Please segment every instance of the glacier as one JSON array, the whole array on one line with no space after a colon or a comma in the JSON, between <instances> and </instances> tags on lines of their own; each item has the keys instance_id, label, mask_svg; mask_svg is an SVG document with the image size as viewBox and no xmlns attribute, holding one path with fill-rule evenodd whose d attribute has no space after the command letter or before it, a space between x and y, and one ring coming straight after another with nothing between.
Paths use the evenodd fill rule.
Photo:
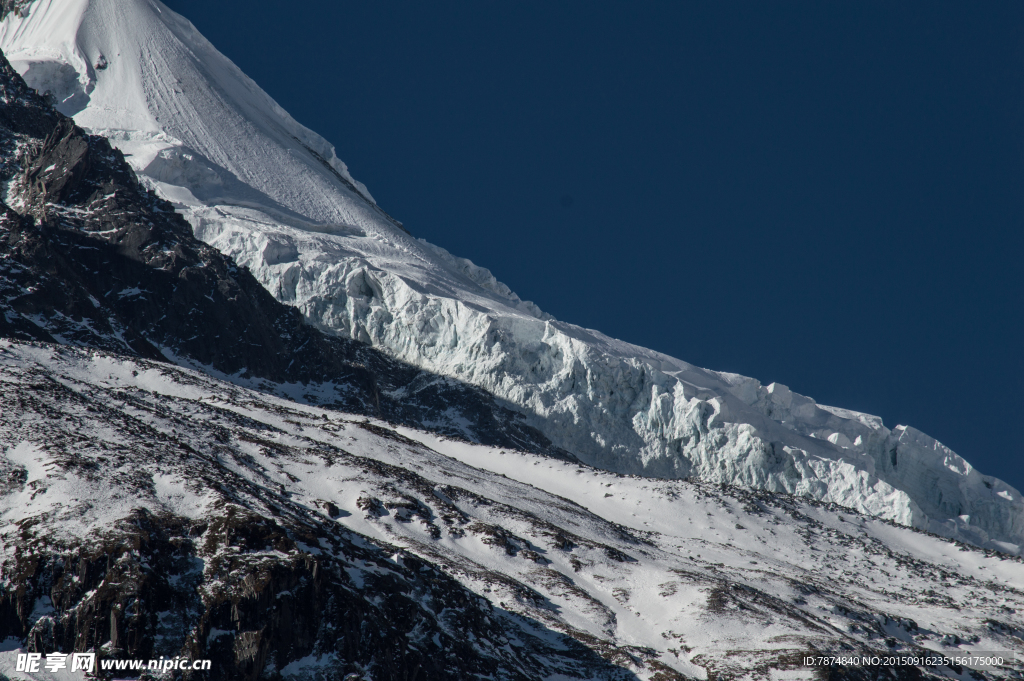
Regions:
<instances>
[{"instance_id":1,"label":"glacier","mask_svg":"<svg viewBox=\"0 0 1024 681\"><path fill-rule=\"evenodd\" d=\"M886 427L878 417L819 404L778 384L706 369L553 318L531 302L522 300L487 270L415 237L380 207L323 138L298 123L185 20L157 0L33 0L8 13L0 24L0 47L33 88L51 95L59 109L91 133L104 135L123 152L142 180L174 205L191 224L197 237L246 266L277 299L295 307L321 331L365 342L413 365L476 385L519 412L554 443L590 465L618 473L663 478L690 478L800 495L1003 552L1019 554L1024 543L1024 502L1016 488L981 472L933 438L908 426Z\"/></svg>"}]
</instances>

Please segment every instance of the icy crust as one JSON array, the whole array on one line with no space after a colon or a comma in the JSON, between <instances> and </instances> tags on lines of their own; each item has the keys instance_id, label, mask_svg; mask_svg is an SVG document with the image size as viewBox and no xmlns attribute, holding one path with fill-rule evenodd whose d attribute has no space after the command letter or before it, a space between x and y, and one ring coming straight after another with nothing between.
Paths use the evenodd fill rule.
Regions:
<instances>
[{"instance_id":1,"label":"icy crust","mask_svg":"<svg viewBox=\"0 0 1024 681\"><path fill-rule=\"evenodd\" d=\"M1016 553L1024 540L1024 508L1019 491L979 472L939 442L909 427L886 428L877 417L819 405L777 383L766 386L751 378L711 371L556 320L514 294L485 269L409 235L376 206L323 139L298 124L183 19L155 0L39 0L0 23L0 47L29 74L39 74L38 87L67 90L67 67L74 69L88 102L75 116L77 123L108 136L125 154L144 182L177 205L200 238L248 267L278 300L295 306L323 331L363 341L417 366L482 387L524 414L557 445L595 466L618 472L741 484L838 503L893 521Z\"/></svg>"}]
</instances>

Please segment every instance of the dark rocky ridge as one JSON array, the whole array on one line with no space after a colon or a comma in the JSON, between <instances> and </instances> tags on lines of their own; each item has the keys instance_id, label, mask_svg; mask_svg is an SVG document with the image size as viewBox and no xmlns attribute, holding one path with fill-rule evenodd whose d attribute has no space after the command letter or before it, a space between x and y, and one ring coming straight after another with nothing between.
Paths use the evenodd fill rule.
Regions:
<instances>
[{"instance_id":1,"label":"dark rocky ridge","mask_svg":"<svg viewBox=\"0 0 1024 681\"><path fill-rule=\"evenodd\" d=\"M0 336L96 348L157 361L179 361L228 376L264 380L266 390L278 390L281 384L302 384L306 400L485 443L567 456L550 445L546 438L480 389L403 364L359 342L327 336L304 322L299 312L276 301L249 272L193 236L190 225L168 203L142 187L121 154L103 138L86 134L29 87L0 55L0 180L8 184L7 204L0 204Z\"/></svg>"}]
</instances>

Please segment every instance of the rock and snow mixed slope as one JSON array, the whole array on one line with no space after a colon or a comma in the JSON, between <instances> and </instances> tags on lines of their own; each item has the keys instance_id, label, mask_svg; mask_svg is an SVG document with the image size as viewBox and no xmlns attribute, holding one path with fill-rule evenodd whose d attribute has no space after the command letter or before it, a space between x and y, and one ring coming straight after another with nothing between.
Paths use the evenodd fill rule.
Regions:
<instances>
[{"instance_id":1,"label":"rock and snow mixed slope","mask_svg":"<svg viewBox=\"0 0 1024 681\"><path fill-rule=\"evenodd\" d=\"M40 650L97 648L110 656L153 657L186 651L195 658L214 657L219 678L254 678L280 671L285 679L314 679L317 672L377 679L420 678L541 679L823 678L802 660L813 653L875 654L1009 652L1004 668L979 670L980 678L1016 678L1012 651L1024 652L1022 559L980 549L807 499L705 483L624 476L539 455L469 444L269 396L178 367L91 350L0 340L0 540L5 581L16 575L24 587L0 590L0 627ZM835 678L966 678L967 670L900 668L832 670Z\"/></svg>"},{"instance_id":2,"label":"rock and snow mixed slope","mask_svg":"<svg viewBox=\"0 0 1024 681\"><path fill-rule=\"evenodd\" d=\"M630 678L587 646L494 606L433 565L348 529L332 519L347 514L326 499L311 500L305 491L310 483L356 489L333 475L370 474L382 485L396 475L386 466L350 454L338 444L307 448L280 441L273 422L281 418L304 431L297 419L310 415L279 401L157 363L61 347L0 341L0 548L0 641L0 677L12 672L18 644L42 653L93 650L102 658L152 659L182 655L215 662L209 673L185 674L188 679L324 678L447 679ZM293 476L283 464L290 461L311 473L305 481ZM255 398L256 413L271 420L254 420L244 405Z\"/></svg>"},{"instance_id":3,"label":"rock and snow mixed slope","mask_svg":"<svg viewBox=\"0 0 1024 681\"><path fill-rule=\"evenodd\" d=\"M616 472L733 483L839 503L873 515L1016 554L1024 542L1024 503L1018 490L973 469L970 464L932 438L909 427L886 428L877 417L820 405L781 386L708 370L556 320L518 298L487 271L413 237L378 207L364 187L354 180L326 141L297 123L182 18L156 0L37 0L16 3L0 25L0 46L32 86L51 93L61 109L90 131L108 136L125 154L144 182L176 205L200 238L249 268L277 299L298 308L310 322L329 333L366 342L416 366L481 387L518 410L556 445L590 464Z\"/></svg>"}]
</instances>

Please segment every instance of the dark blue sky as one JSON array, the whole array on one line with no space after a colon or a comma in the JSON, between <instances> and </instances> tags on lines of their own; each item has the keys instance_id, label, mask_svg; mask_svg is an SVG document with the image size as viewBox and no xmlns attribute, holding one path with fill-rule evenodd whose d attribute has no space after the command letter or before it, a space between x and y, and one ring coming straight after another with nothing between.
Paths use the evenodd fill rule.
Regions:
<instances>
[{"instance_id":1,"label":"dark blue sky","mask_svg":"<svg viewBox=\"0 0 1024 681\"><path fill-rule=\"evenodd\" d=\"M709 367L781 382L817 401L882 415L889 427L905 422L937 437L984 471L1024 489L1024 357L1024 2L898 2L475 2L451 3L217 0L167 0L301 122L325 136L383 206L416 234L487 267L522 296L560 318Z\"/></svg>"}]
</instances>

